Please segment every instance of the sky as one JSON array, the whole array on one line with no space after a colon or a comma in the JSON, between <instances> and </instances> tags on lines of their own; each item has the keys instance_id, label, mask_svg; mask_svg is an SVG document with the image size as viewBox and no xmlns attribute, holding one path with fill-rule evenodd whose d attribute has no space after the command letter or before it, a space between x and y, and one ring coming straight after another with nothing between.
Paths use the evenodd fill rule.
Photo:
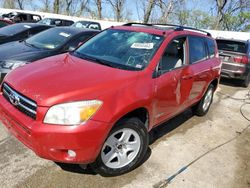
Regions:
<instances>
[{"instance_id":1,"label":"sky","mask_svg":"<svg viewBox=\"0 0 250 188\"><path fill-rule=\"evenodd\" d=\"M131 20L137 21L140 19L142 19L142 10L140 6L137 6L137 4L140 5L140 2L138 2L143 0L126 0L126 7L124 13L125 15L126 13ZM199 9L200 10L207 12L209 12L213 4L213 1L215 0L186 0L186 5L189 10ZM107 3L103 3L103 16L109 18L115 17L113 15L113 12L111 8ZM35 7L41 7L41 0L32 0L32 3L27 4L25 5L25 9L30 10L34 10ZM2 1L3 3L3 0L0 0L0 6ZM50 0L51 2L54 0ZM157 12L154 13L157 14Z\"/></svg>"}]
</instances>

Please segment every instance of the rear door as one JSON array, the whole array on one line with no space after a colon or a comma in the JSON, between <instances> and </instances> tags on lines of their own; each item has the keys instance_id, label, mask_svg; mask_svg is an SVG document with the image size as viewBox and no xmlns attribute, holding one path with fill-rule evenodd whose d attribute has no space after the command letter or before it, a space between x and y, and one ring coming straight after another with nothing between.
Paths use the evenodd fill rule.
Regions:
<instances>
[{"instance_id":1,"label":"rear door","mask_svg":"<svg viewBox=\"0 0 250 188\"><path fill-rule=\"evenodd\" d=\"M192 35L188 37L189 49L189 64L190 72L192 72L192 76L191 74L192 80L193 80L188 102L185 106L189 106L200 99L204 92L208 84L211 80L213 76L213 66L214 68L213 58L210 58L208 54L208 49L207 45L206 40L204 37L196 36L192 36Z\"/></svg>"}]
</instances>

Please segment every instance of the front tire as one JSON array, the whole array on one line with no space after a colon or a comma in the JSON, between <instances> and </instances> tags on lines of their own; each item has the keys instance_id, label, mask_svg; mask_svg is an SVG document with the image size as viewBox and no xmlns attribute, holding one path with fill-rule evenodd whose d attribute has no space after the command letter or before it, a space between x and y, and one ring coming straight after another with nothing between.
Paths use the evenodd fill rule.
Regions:
<instances>
[{"instance_id":1,"label":"front tire","mask_svg":"<svg viewBox=\"0 0 250 188\"><path fill-rule=\"evenodd\" d=\"M146 128L144 124L137 118L128 118L130 119L125 119L118 122L111 131L108 136L104 143L99 155L96 161L91 165L95 172L96 172L103 176L117 176L128 172L132 170L137 167L137 166L142 160L146 153L148 146L148 133Z\"/></svg>"},{"instance_id":2,"label":"front tire","mask_svg":"<svg viewBox=\"0 0 250 188\"><path fill-rule=\"evenodd\" d=\"M203 116L207 114L207 112L208 112L213 100L214 89L215 89L213 85L209 85L209 86L205 94L200 101L193 109L194 113L198 116Z\"/></svg>"}]
</instances>

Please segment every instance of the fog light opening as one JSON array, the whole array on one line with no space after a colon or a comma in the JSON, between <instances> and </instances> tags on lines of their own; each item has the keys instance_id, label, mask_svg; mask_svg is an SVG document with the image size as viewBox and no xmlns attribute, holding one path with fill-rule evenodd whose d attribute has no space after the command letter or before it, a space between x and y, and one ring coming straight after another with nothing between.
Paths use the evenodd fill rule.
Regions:
<instances>
[{"instance_id":1,"label":"fog light opening","mask_svg":"<svg viewBox=\"0 0 250 188\"><path fill-rule=\"evenodd\" d=\"M72 150L68 150L68 152L67 152L69 157L76 157L76 152Z\"/></svg>"}]
</instances>

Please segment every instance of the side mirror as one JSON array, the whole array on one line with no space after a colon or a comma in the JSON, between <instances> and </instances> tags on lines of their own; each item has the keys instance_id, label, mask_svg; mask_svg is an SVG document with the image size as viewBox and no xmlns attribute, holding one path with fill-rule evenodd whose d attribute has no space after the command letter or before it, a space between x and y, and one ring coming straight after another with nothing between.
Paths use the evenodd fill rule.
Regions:
<instances>
[{"instance_id":1,"label":"side mirror","mask_svg":"<svg viewBox=\"0 0 250 188\"><path fill-rule=\"evenodd\" d=\"M72 46L71 46L65 51L69 51L70 52L75 50L76 48Z\"/></svg>"},{"instance_id":2,"label":"side mirror","mask_svg":"<svg viewBox=\"0 0 250 188\"><path fill-rule=\"evenodd\" d=\"M161 76L162 72L159 67L159 64L154 71L152 75L152 78L157 78Z\"/></svg>"}]
</instances>

